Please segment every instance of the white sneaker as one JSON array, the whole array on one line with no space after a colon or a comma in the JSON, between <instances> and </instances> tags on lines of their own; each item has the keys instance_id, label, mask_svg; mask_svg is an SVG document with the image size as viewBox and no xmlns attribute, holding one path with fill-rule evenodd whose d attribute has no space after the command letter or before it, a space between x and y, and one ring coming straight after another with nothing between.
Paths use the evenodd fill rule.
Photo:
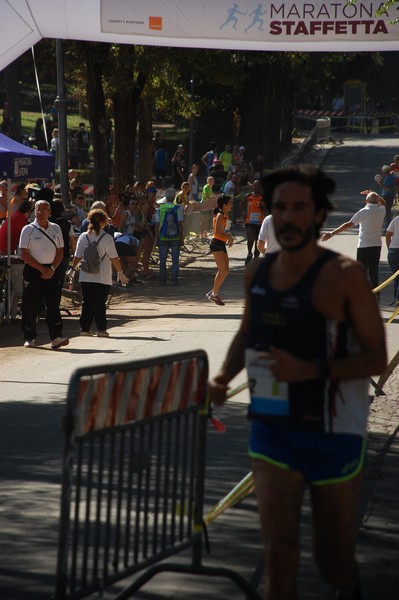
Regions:
<instances>
[{"instance_id":1,"label":"white sneaker","mask_svg":"<svg viewBox=\"0 0 399 600\"><path fill-rule=\"evenodd\" d=\"M109 333L106 331L97 331L97 337L109 337Z\"/></svg>"},{"instance_id":2,"label":"white sneaker","mask_svg":"<svg viewBox=\"0 0 399 600\"><path fill-rule=\"evenodd\" d=\"M63 346L65 346L69 344L69 339L67 338L58 337L53 340L52 339L51 348L53 349L57 349Z\"/></svg>"},{"instance_id":3,"label":"white sneaker","mask_svg":"<svg viewBox=\"0 0 399 600\"><path fill-rule=\"evenodd\" d=\"M24 344L24 347L28 348L32 348L36 347L35 339L31 340L26 340Z\"/></svg>"},{"instance_id":4,"label":"white sneaker","mask_svg":"<svg viewBox=\"0 0 399 600\"><path fill-rule=\"evenodd\" d=\"M94 335L92 331L82 331L84 330L80 331L80 336L85 336L92 337Z\"/></svg>"}]
</instances>

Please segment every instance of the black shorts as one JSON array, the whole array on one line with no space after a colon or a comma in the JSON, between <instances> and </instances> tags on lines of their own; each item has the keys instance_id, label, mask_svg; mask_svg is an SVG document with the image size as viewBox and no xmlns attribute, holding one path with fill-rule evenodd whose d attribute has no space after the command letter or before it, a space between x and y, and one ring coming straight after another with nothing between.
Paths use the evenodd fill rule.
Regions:
<instances>
[{"instance_id":1,"label":"black shorts","mask_svg":"<svg viewBox=\"0 0 399 600\"><path fill-rule=\"evenodd\" d=\"M257 224L245 223L245 227L246 229L250 229L254 230L257 234L258 237L260 230L261 227L261 224Z\"/></svg>"},{"instance_id":2,"label":"black shorts","mask_svg":"<svg viewBox=\"0 0 399 600\"><path fill-rule=\"evenodd\" d=\"M118 255L118 256L127 257L135 257L137 254L137 249L124 242L116 242L115 245Z\"/></svg>"},{"instance_id":3,"label":"black shorts","mask_svg":"<svg viewBox=\"0 0 399 600\"><path fill-rule=\"evenodd\" d=\"M212 238L210 244L210 251L213 252L221 251L222 252L227 253L226 246L226 242L223 241L218 239Z\"/></svg>"}]
</instances>

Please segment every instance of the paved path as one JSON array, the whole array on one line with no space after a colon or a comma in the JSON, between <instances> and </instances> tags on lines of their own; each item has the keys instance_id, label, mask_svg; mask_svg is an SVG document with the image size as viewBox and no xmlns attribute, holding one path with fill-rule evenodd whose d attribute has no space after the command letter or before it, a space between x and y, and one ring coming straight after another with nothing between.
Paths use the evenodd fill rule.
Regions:
<instances>
[{"instance_id":1,"label":"paved path","mask_svg":"<svg viewBox=\"0 0 399 600\"><path fill-rule=\"evenodd\" d=\"M227 345L237 329L243 308L242 279L246 249L244 239L239 235L237 244L230 253L231 272L222 291L228 302L225 307L218 307L205 300L205 293L210 289L215 269L212 256L204 256L182 269L181 286L161 288L154 282L123 291L109 311L111 339L77 338L79 328L76 317L65 318L65 333L71 337L71 345L57 352L49 350L45 323L40 324L39 342L44 346L34 350L21 348L20 322L0 327L0 344L2 356L0 410L0 532L0 600L43 600L50 597L53 587L59 503L62 443L61 421L67 385L72 371L79 366L124 361L198 348L204 348L209 355L211 373L215 372L223 359ZM384 388L387 395L374 400L371 408L369 453L362 507L359 553L367 599L397 598L397 588L399 493L397 428L399 423L398 404L398 373L395 369ZM326 170L337 179L338 191L335 197L337 212L329 217L325 227L334 227L351 216L364 202L359 190L374 186L374 174L397 153L397 138L381 139L354 138L321 151ZM247 397L245 392L237 396L226 409L227 434L222 435L210 430L207 462L206 507L210 507L233 487L249 470L246 452L248 424L245 418ZM250 496L239 508L228 511L209 528L212 550L208 563L233 567L249 578L261 556L261 543L254 500ZM241 598L242 594L234 586L223 581L166 575L157 577L136 596L143 599L162 598ZM302 598L328 598L328 590L312 566L309 530L309 512L306 504L304 511L303 550L300 585ZM333 238L328 245L352 256L356 254L356 232L349 232ZM390 358L394 357L398 349L398 322L386 327ZM386 319L393 311L387 306L392 296L391 286L382 292L381 299L382 316ZM384 251L381 267L381 281L391 274ZM232 385L245 380L242 373Z\"/></svg>"}]
</instances>

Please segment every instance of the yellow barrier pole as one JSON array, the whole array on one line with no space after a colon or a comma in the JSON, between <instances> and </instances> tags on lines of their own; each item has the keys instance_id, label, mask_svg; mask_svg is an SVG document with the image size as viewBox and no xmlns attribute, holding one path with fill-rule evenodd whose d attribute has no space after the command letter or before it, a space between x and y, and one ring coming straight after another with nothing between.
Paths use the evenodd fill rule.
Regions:
<instances>
[{"instance_id":1,"label":"yellow barrier pole","mask_svg":"<svg viewBox=\"0 0 399 600\"><path fill-rule=\"evenodd\" d=\"M253 473L250 472L223 498L210 510L204 518L204 521L206 525L210 524L219 515L234 504L238 503L251 493L254 488L254 482Z\"/></svg>"},{"instance_id":2,"label":"yellow barrier pole","mask_svg":"<svg viewBox=\"0 0 399 600\"><path fill-rule=\"evenodd\" d=\"M399 276L399 270L394 273L386 280L381 284L375 288L373 289L373 293L377 293L383 289L390 283L398 276ZM399 305L388 320L386 324L390 324L399 314Z\"/></svg>"},{"instance_id":3,"label":"yellow barrier pole","mask_svg":"<svg viewBox=\"0 0 399 600\"><path fill-rule=\"evenodd\" d=\"M374 292L372 293L377 293L383 289L396 278L399 274L399 270L393 274L386 280L381 284L372 290Z\"/></svg>"}]
</instances>

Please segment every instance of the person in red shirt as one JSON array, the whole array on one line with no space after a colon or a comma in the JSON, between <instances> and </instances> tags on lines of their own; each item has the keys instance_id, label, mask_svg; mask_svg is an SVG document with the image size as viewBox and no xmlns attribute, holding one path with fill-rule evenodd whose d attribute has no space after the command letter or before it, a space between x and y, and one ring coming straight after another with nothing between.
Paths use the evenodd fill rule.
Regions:
<instances>
[{"instance_id":1,"label":"person in red shirt","mask_svg":"<svg viewBox=\"0 0 399 600\"><path fill-rule=\"evenodd\" d=\"M32 208L31 202L27 200L24 200L16 211L11 216L11 230L10 239L11 237L10 253L12 254L17 250L20 234L23 227L27 224ZM7 216L0 228L0 254L6 255L8 253L7 244L8 217Z\"/></svg>"}]
</instances>

